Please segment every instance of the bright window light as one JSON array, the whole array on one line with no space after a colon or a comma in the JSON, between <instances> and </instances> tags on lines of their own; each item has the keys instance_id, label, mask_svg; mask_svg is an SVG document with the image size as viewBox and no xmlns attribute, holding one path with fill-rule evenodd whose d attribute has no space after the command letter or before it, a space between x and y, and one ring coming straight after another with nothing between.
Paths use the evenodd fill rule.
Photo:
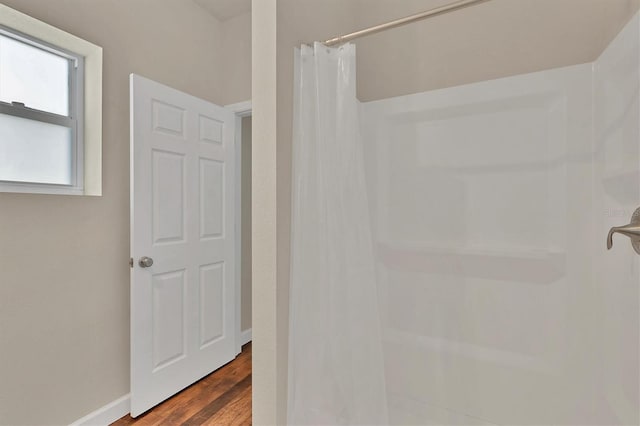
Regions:
<instances>
[{"instance_id":1,"label":"bright window light","mask_svg":"<svg viewBox=\"0 0 640 426\"><path fill-rule=\"evenodd\" d=\"M63 185L71 185L73 181L73 146L71 128L7 115L0 114L0 181L24 182Z\"/></svg>"},{"instance_id":2,"label":"bright window light","mask_svg":"<svg viewBox=\"0 0 640 426\"><path fill-rule=\"evenodd\" d=\"M9 37L0 34L0 100L7 103L18 102L23 104L27 107L60 115L68 116L70 111L69 100L69 88L71 60L67 58Z\"/></svg>"}]
</instances>

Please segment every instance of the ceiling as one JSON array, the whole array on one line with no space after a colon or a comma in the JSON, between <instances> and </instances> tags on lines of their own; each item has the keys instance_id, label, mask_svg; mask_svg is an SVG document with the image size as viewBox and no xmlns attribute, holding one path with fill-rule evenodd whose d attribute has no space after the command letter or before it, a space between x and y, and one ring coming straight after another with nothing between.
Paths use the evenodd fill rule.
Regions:
<instances>
[{"instance_id":1,"label":"ceiling","mask_svg":"<svg viewBox=\"0 0 640 426\"><path fill-rule=\"evenodd\" d=\"M220 21L224 21L244 14L250 12L251 8L251 0L192 0L202 7Z\"/></svg>"}]
</instances>

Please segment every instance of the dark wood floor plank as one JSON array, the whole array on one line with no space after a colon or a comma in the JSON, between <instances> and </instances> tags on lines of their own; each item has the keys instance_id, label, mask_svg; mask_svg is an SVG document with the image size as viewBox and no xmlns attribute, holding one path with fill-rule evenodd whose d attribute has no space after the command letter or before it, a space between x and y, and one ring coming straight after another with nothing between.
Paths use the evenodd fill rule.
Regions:
<instances>
[{"instance_id":1,"label":"dark wood floor plank","mask_svg":"<svg viewBox=\"0 0 640 426\"><path fill-rule=\"evenodd\" d=\"M251 385L242 391L238 396L238 397L222 408L209 419L204 422L203 425L238 426L251 425Z\"/></svg>"},{"instance_id":2,"label":"dark wood floor plank","mask_svg":"<svg viewBox=\"0 0 640 426\"><path fill-rule=\"evenodd\" d=\"M251 365L250 359L244 358L235 360L226 367L230 367L219 374L214 373L206 378L209 380L199 382L192 386L193 391L184 397L176 398L170 406L162 409L154 418L153 426L175 425L183 422L192 416L205 406L228 391L238 382L250 372Z\"/></svg>"},{"instance_id":3,"label":"dark wood floor plank","mask_svg":"<svg viewBox=\"0 0 640 426\"><path fill-rule=\"evenodd\" d=\"M158 426L187 424L191 425L212 424L242 426L251 424L251 343L242 348L242 352L235 360L219 369L135 419L128 415L118 420L111 426Z\"/></svg>"},{"instance_id":4,"label":"dark wood floor plank","mask_svg":"<svg viewBox=\"0 0 640 426\"><path fill-rule=\"evenodd\" d=\"M247 375L246 377L220 396L205 406L190 418L182 424L185 426L198 426L204 424L209 419L213 418L215 414L228 405L230 405L236 401L242 392L251 387L251 375Z\"/></svg>"}]
</instances>

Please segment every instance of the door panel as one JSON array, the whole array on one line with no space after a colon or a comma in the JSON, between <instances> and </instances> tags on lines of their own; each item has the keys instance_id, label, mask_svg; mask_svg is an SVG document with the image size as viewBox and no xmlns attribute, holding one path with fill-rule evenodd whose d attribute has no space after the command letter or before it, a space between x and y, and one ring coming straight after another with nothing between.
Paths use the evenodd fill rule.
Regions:
<instances>
[{"instance_id":1,"label":"door panel","mask_svg":"<svg viewBox=\"0 0 640 426\"><path fill-rule=\"evenodd\" d=\"M199 170L200 174L200 198L201 202L200 227L200 235L201 239L222 237L224 228L224 205L223 201L224 191L224 163L218 161L200 158Z\"/></svg>"},{"instance_id":2,"label":"door panel","mask_svg":"<svg viewBox=\"0 0 640 426\"><path fill-rule=\"evenodd\" d=\"M186 282L185 269L162 274L155 274L152 278L152 304L153 360L153 371L157 371L174 361L184 358L186 352L185 343L185 335L186 315L185 302Z\"/></svg>"},{"instance_id":3,"label":"door panel","mask_svg":"<svg viewBox=\"0 0 640 426\"><path fill-rule=\"evenodd\" d=\"M220 338L224 336L224 307L220 306L224 298L224 263L216 263L200 267L200 290L201 294L200 313L201 318L200 337L201 348L214 343Z\"/></svg>"},{"instance_id":4,"label":"door panel","mask_svg":"<svg viewBox=\"0 0 640 426\"><path fill-rule=\"evenodd\" d=\"M153 223L153 244L184 242L185 200L185 175L184 154L179 154L152 150L152 162L153 202L151 216Z\"/></svg>"},{"instance_id":5,"label":"door panel","mask_svg":"<svg viewBox=\"0 0 640 426\"><path fill-rule=\"evenodd\" d=\"M132 146L131 253L134 260L131 284L131 415L136 416L233 359L235 355L234 198L234 139L235 123L233 113L218 106L132 74L131 82ZM144 269L136 262L143 256L152 257L153 265Z\"/></svg>"}]
</instances>

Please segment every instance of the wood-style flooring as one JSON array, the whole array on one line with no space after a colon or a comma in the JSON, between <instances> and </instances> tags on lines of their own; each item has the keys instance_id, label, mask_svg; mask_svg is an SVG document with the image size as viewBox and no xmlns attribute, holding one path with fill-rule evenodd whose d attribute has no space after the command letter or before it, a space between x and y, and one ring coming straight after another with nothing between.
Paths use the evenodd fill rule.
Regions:
<instances>
[{"instance_id":1,"label":"wood-style flooring","mask_svg":"<svg viewBox=\"0 0 640 426\"><path fill-rule=\"evenodd\" d=\"M243 426L251 424L251 343L242 347L242 352L235 360L204 378L135 419L128 415L115 422L112 426L186 425L190 426L203 425Z\"/></svg>"}]
</instances>

